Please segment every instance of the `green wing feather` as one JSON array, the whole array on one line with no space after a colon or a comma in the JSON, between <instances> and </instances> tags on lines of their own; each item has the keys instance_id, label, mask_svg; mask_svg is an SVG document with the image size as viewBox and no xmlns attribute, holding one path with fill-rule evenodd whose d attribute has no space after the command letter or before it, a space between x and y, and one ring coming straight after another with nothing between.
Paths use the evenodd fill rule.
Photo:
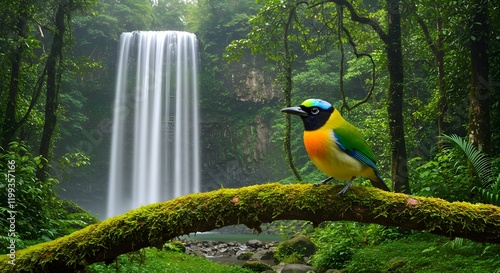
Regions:
<instances>
[{"instance_id":1,"label":"green wing feather","mask_svg":"<svg viewBox=\"0 0 500 273\"><path fill-rule=\"evenodd\" d=\"M351 124L346 121L340 126L334 129L334 135L337 145L348 154L361 162L366 165L372 168L378 172L378 169L376 165L376 160L374 155L370 148L359 132L358 129Z\"/></svg>"}]
</instances>

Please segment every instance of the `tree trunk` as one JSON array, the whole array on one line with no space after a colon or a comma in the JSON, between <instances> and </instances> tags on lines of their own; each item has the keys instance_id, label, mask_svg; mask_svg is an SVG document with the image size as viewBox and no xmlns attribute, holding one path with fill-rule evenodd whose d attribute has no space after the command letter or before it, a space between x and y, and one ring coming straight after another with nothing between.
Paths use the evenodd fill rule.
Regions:
<instances>
[{"instance_id":1,"label":"tree trunk","mask_svg":"<svg viewBox=\"0 0 500 273\"><path fill-rule=\"evenodd\" d=\"M436 31L437 35L436 40L436 44L435 57L438 68L438 92L439 96L438 101L438 134L441 135L445 134L447 130L447 124L445 119L448 109L448 104L446 88L445 77L444 61L445 53L443 47L443 36L442 38L443 25L442 18L440 12L440 8L436 7L437 18L436 27ZM441 149L443 147L443 143L441 143L441 137L438 140L438 145Z\"/></svg>"},{"instance_id":2,"label":"tree trunk","mask_svg":"<svg viewBox=\"0 0 500 273\"><path fill-rule=\"evenodd\" d=\"M55 25L56 29L54 34L52 46L48 57L46 66L47 70L46 96L44 122L41 140L39 149L39 153L45 160L42 161L42 167L37 172L36 176L41 181L46 181L49 166L48 161L50 157L51 140L56 127L57 119L58 97L59 88L62 72L60 68L62 60L62 52L64 45L64 36L66 28L64 19L65 20L68 4L64 1L58 5L58 7L55 18Z\"/></svg>"},{"instance_id":3,"label":"tree trunk","mask_svg":"<svg viewBox=\"0 0 500 273\"><path fill-rule=\"evenodd\" d=\"M316 226L325 221L352 221L385 225L427 231L440 235L466 238L481 242L500 243L500 207L491 205L456 202L451 203L438 198L412 197L405 194L386 192L378 189L353 186L343 195L336 194L344 185L329 185L315 186L311 184L293 184L285 185L273 183L233 189L222 189L210 192L193 194L139 208L91 226L64 237L16 251L15 266L8 263L9 255L0 255L0 272L73 272L95 262L110 261L122 254L150 246L161 247L166 241L185 234L208 231L221 227L242 224L260 231L259 225L277 220L303 220L310 221Z\"/></svg>"},{"instance_id":4,"label":"tree trunk","mask_svg":"<svg viewBox=\"0 0 500 273\"><path fill-rule=\"evenodd\" d=\"M471 77L470 105L469 112L469 142L473 143L479 150L486 153L490 153L491 141L490 116L490 98L491 94L489 86L489 66L487 50L488 50L488 35L489 31L488 20L488 1L479 0L475 0L475 12L471 27L472 32L471 35Z\"/></svg>"},{"instance_id":5,"label":"tree trunk","mask_svg":"<svg viewBox=\"0 0 500 273\"><path fill-rule=\"evenodd\" d=\"M425 39L431 50L435 59L438 70L438 117L437 119L438 135L443 135L446 131L447 125L445 119L448 108L447 94L446 90L445 77L444 61L445 53L443 47L443 36L442 38L443 25L440 8L436 2L435 10L436 14L436 41L434 42L431 36L428 28L423 19L417 15L417 21L421 27L424 34ZM442 138L438 138L438 145L441 149L443 147Z\"/></svg>"},{"instance_id":6,"label":"tree trunk","mask_svg":"<svg viewBox=\"0 0 500 273\"><path fill-rule=\"evenodd\" d=\"M1 145L4 150L7 150L10 142L14 139L14 136L18 128L18 123L16 118L17 104L17 99L20 88L19 77L21 64L25 46L23 39L27 38L27 15L24 1L21 1L19 10L22 12L18 15L18 20L15 28L17 32L17 45L13 53L11 60L11 73L9 87L9 92L7 100L4 120L3 120Z\"/></svg>"},{"instance_id":7,"label":"tree trunk","mask_svg":"<svg viewBox=\"0 0 500 273\"><path fill-rule=\"evenodd\" d=\"M392 164L391 168L392 184L393 190L397 192L404 192L409 193L410 190L408 176L406 146L404 136L403 106L404 76L403 61L401 47L401 30L400 23L399 0L387 0L388 20L388 30L386 46L390 79L388 94L388 111L390 134L392 147L391 148L391 160Z\"/></svg>"}]
</instances>

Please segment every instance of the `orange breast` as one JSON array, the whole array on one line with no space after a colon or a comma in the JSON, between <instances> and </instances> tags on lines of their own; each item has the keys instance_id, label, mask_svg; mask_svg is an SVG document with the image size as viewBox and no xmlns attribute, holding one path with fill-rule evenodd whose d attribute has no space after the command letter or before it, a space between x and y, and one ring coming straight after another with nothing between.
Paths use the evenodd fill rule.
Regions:
<instances>
[{"instance_id":1,"label":"orange breast","mask_svg":"<svg viewBox=\"0 0 500 273\"><path fill-rule=\"evenodd\" d=\"M314 131L304 131L304 144L307 152L313 161L316 158L320 159L328 157L328 154L331 153L331 148L330 150L332 140L331 131L329 130L316 130Z\"/></svg>"},{"instance_id":2,"label":"orange breast","mask_svg":"<svg viewBox=\"0 0 500 273\"><path fill-rule=\"evenodd\" d=\"M372 169L363 164L340 149L334 141L331 130L322 130L321 129L314 131L304 131L304 142L306 150L314 164L324 173L337 179L348 180L353 177L361 175L361 176L370 177L369 174L373 173ZM366 171L371 171L367 175Z\"/></svg>"}]
</instances>

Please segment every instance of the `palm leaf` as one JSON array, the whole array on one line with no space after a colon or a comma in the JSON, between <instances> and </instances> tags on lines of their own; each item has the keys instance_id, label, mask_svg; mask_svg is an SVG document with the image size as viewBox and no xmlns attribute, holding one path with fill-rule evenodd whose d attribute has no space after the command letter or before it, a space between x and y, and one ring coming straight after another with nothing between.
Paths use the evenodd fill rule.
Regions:
<instances>
[{"instance_id":1,"label":"palm leaf","mask_svg":"<svg viewBox=\"0 0 500 273\"><path fill-rule=\"evenodd\" d=\"M478 176L481 181L483 188L487 188L494 182L494 178L491 171L491 162L488 156L480 151L471 143L466 141L465 139L454 134L455 135L442 135L441 138L447 142L452 144L456 147L463 151L466 156L472 165L475 172Z\"/></svg>"}]
</instances>

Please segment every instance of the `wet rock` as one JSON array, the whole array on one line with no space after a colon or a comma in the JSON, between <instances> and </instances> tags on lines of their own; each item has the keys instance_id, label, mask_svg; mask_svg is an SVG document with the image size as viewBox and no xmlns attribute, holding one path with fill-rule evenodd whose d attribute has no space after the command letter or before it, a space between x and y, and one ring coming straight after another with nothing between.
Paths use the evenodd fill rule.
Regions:
<instances>
[{"instance_id":1,"label":"wet rock","mask_svg":"<svg viewBox=\"0 0 500 273\"><path fill-rule=\"evenodd\" d=\"M274 251L268 250L259 250L252 256L252 260L272 260L274 257Z\"/></svg>"},{"instance_id":2,"label":"wet rock","mask_svg":"<svg viewBox=\"0 0 500 273\"><path fill-rule=\"evenodd\" d=\"M287 264L289 265L285 265L281 271L281 273L302 273L313 272L317 272L317 269L311 266L300 264Z\"/></svg>"},{"instance_id":3,"label":"wet rock","mask_svg":"<svg viewBox=\"0 0 500 273\"><path fill-rule=\"evenodd\" d=\"M250 269L251 270L255 272L260 272L268 270L272 270L272 267L264 262L251 260L252 261L245 261L247 262L243 263L242 268Z\"/></svg>"},{"instance_id":4,"label":"wet rock","mask_svg":"<svg viewBox=\"0 0 500 273\"><path fill-rule=\"evenodd\" d=\"M254 248L258 248L263 246L263 245L262 241L254 239L250 240L245 244L249 247Z\"/></svg>"},{"instance_id":5,"label":"wet rock","mask_svg":"<svg viewBox=\"0 0 500 273\"><path fill-rule=\"evenodd\" d=\"M304 262L306 260L305 257L309 257L316 252L316 247L309 237L302 235L298 235L290 239L281 243L277 248L275 257L280 261L285 261L297 264Z\"/></svg>"},{"instance_id":6,"label":"wet rock","mask_svg":"<svg viewBox=\"0 0 500 273\"><path fill-rule=\"evenodd\" d=\"M249 260L254 254L254 253L246 251L240 251L236 254L236 258L239 260Z\"/></svg>"}]
</instances>

